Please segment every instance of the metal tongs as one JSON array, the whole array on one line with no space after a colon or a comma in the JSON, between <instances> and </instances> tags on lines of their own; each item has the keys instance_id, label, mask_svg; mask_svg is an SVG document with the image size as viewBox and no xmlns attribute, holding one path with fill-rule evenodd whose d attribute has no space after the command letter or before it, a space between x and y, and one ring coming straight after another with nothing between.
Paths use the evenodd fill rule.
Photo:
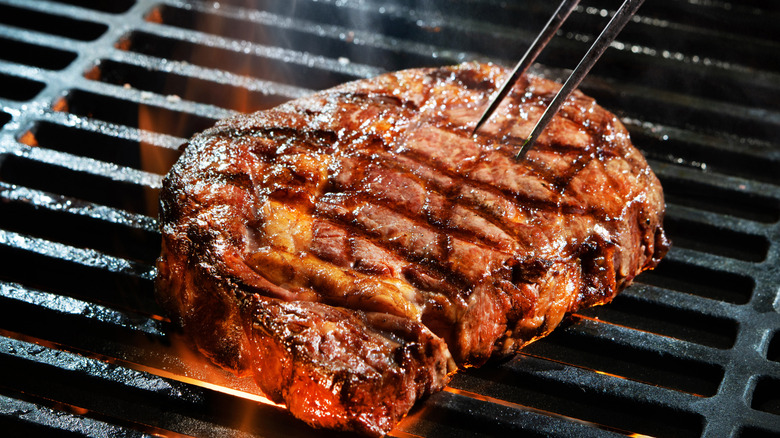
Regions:
<instances>
[{"instance_id":1,"label":"metal tongs","mask_svg":"<svg viewBox=\"0 0 780 438\"><path fill-rule=\"evenodd\" d=\"M578 86L604 52L642 4L644 0L625 0L599 35L548 106L515 157L518 160L522 159L538 137L569 96ZM512 88L516 81L523 75L577 5L580 0L563 0L558 8L516 66L511 74L495 95L472 131L472 136L486 122Z\"/></svg>"}]
</instances>

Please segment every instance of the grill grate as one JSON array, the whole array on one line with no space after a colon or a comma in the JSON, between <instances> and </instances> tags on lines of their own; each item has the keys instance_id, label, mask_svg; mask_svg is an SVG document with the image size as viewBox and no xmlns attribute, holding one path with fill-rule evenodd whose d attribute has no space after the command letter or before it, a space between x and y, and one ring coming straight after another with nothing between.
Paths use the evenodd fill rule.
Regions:
<instances>
[{"instance_id":1,"label":"grill grate","mask_svg":"<svg viewBox=\"0 0 780 438\"><path fill-rule=\"evenodd\" d=\"M512 64L552 10L547 1L222 0L25 1L0 0L0 372L0 427L12 435L93 436L311 436L312 430L254 393L252 383L216 369L192 353L153 300L153 263L161 245L155 219L160 184L185 138L230 114L263 109L341 82L408 67L451 64L474 59ZM620 115L664 185L668 203L667 226L675 246L656 271L646 273L610 305L584 311L515 358L458 374L448 388L424 401L391 435L398 436L615 436L631 434L696 437L780 437L780 91L778 6L759 0L741 2L662 0L646 3L583 85L583 90ZM617 1L589 0L577 10L540 60L550 75L572 67Z\"/></svg>"}]
</instances>

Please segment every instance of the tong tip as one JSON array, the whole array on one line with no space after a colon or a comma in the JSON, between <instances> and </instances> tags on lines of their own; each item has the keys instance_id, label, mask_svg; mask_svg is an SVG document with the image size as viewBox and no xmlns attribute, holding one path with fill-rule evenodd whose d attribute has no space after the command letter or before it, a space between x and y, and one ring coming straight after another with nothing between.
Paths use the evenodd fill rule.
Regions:
<instances>
[{"instance_id":1,"label":"tong tip","mask_svg":"<svg viewBox=\"0 0 780 438\"><path fill-rule=\"evenodd\" d=\"M474 128L471 130L470 135L472 137L476 136L477 132L482 126L487 119L483 114L483 117L479 119Z\"/></svg>"}]
</instances>

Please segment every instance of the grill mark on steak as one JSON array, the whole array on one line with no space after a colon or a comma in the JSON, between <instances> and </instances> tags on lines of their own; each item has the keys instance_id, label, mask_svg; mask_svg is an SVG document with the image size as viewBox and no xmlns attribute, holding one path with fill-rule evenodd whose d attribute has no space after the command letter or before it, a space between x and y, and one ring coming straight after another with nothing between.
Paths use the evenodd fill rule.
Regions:
<instances>
[{"instance_id":1,"label":"grill mark on steak","mask_svg":"<svg viewBox=\"0 0 780 438\"><path fill-rule=\"evenodd\" d=\"M433 165L434 171L456 178L463 184L479 185L482 189L491 191L495 190L495 185L489 181L475 181L469 178L468 174L453 172L449 169L445 169L428 160L413 153L405 154L413 159L418 159L421 164ZM402 105L413 107L413 103L403 103L398 99L379 99L375 96L370 96L365 93L337 93L337 95L348 98L350 102L373 102L377 101L386 107L396 107ZM332 148L333 137L334 133L330 131L305 131L301 131L305 140L312 137L321 138L321 133L326 133L328 141L306 142L299 145L318 151L326 151ZM542 200L526 196L516 191L500 190L499 192L514 199L515 202L521 205L530 206L538 208L549 208L558 204L555 202ZM278 136L282 143L292 143L292 140L299 141L299 137L294 134L299 132L287 129L270 129L266 131L256 130L259 135L273 135ZM378 138L374 137L376 141L364 140L368 144L381 144L380 148L365 147L364 151L379 150L386 151L390 146ZM547 176L540 177L541 184L549 184L556 188L562 184L551 182L554 178ZM500 226L504 233L512 233L512 228L490 221L495 225ZM504 155L507 161L514 159L510 151L505 151ZM559 180L565 178L570 179L574 176L558 177ZM457 199L449 198L451 202L457 202ZM581 161L587 161L583 157ZM461 230L451 230L457 232Z\"/></svg>"},{"instance_id":2,"label":"grill mark on steak","mask_svg":"<svg viewBox=\"0 0 780 438\"><path fill-rule=\"evenodd\" d=\"M346 184L337 184L336 188L354 193L362 199L369 200L374 203L396 209L407 218L418 223L445 230L451 235L483 245L497 245L504 250L512 250L510 231L503 229L480 214L469 206L463 204L422 179L408 168L387 159L387 155L383 152L372 152L367 156L359 155L349 159L351 165L365 170L358 178L348 178ZM463 218L481 222L477 226L468 227L468 220L458 223L452 221ZM351 181L355 179L361 182L357 188Z\"/></svg>"},{"instance_id":3,"label":"grill mark on steak","mask_svg":"<svg viewBox=\"0 0 780 438\"><path fill-rule=\"evenodd\" d=\"M400 278L406 279L423 292L430 293L442 293L449 296L455 296L461 290L468 288L468 284L458 280L457 276L442 271L438 265L433 265L426 262L419 263L406 257L399 253L366 236L363 231L342 223L334 222L327 220L318 220L314 223L316 228L311 252L324 260L329 261L341 267L350 267L367 274L391 275Z\"/></svg>"},{"instance_id":4,"label":"grill mark on steak","mask_svg":"<svg viewBox=\"0 0 780 438\"><path fill-rule=\"evenodd\" d=\"M431 264L429 254L421 254L413 250L409 250L409 245L403 246L398 246L388 245L387 241L382 242L374 239L374 244L387 247L399 252L409 261L426 264L424 265L434 268L436 271L444 273L443 278L448 279L449 282L460 283L460 287L467 291L464 296L468 296L471 290L468 286L468 279L464 277L462 272L449 268L446 264L453 251L449 247L442 238L434 238L437 244L432 247L440 249L439 253L432 259L440 261L438 264ZM440 219L437 221L432 221L430 217L427 217L427 224L450 230L449 236L463 236L475 238L477 242L469 241L469 243L476 243L483 244L486 242L479 242L479 235L469 235L462 230L445 226L444 221ZM404 204L397 199L393 199L383 203L381 197L374 197L371 201L378 205L395 206ZM353 224L352 231L362 232L370 237L371 233L366 227L354 227L354 218L346 222ZM420 225L422 220L419 214L406 214L405 217ZM364 171L371 168L371 163L362 163L356 167ZM366 177L365 173L360 175L350 175L350 179L359 180L363 181ZM356 196L357 201L367 201L366 196ZM311 141L302 143L310 149L313 149ZM284 153L289 153L293 152L297 153L300 151L287 148ZM466 176L455 174L461 179L465 181L469 181ZM348 210L354 210L356 205L351 205ZM511 233L511 228L504 224L507 228L505 229ZM287 196L276 196L280 199L285 199ZM409 209L403 210L402 208L401 212L409 213ZM370 194L370 191L364 191L363 194ZM407 169L407 174L412 174ZM515 272L514 276L516 279L517 275ZM380 147L383 150L387 147ZM434 173L438 170L434 168ZM375 141L370 143L378 143Z\"/></svg>"},{"instance_id":5,"label":"grill mark on steak","mask_svg":"<svg viewBox=\"0 0 780 438\"><path fill-rule=\"evenodd\" d=\"M370 202L347 191L336 196L323 196L316 213L347 227L353 232L371 240L374 244L391 250L410 262L420 263L444 273L455 281L459 280L457 273L446 268L441 262L446 259L448 252L444 239L444 235L421 221L412 219L379 204ZM395 226L399 220L403 225ZM407 232L401 230L412 230Z\"/></svg>"},{"instance_id":6,"label":"grill mark on steak","mask_svg":"<svg viewBox=\"0 0 780 438\"><path fill-rule=\"evenodd\" d=\"M453 67L403 71L347 84L261 112L224 121L194 138L163 183L160 213L164 249L158 262L157 296L170 315L216 363L239 373L251 372L266 394L312 425L382 435L421 397L441 389L456 366L481 365L491 356L509 354L552 330L568 311L607 302L642 270L654 267L669 247L662 229L663 198L659 183L617 119L577 91L520 163L512 157L558 85L536 77L524 77L476 137L470 137L470 127L507 71L495 66L472 63Z\"/></svg>"},{"instance_id":7,"label":"grill mark on steak","mask_svg":"<svg viewBox=\"0 0 780 438\"><path fill-rule=\"evenodd\" d=\"M351 225L350 229L366 238L371 239L374 244L394 251L408 261L418 263L434 269L455 283L468 290L468 285L476 279L475 274L466 274L457 261L468 246L470 254L486 260L503 258L507 263L512 257L510 252L495 250L476 239L463 239L459 235L467 235L463 229L456 233L442 233L448 227L436 227L426 221L424 216L404 214L398 209L391 209L386 206L399 204L377 202L373 199L368 199L365 195L352 192L344 192L337 196L326 196L322 198L325 202L321 203L315 213L346 226ZM398 230L409 230L400 235Z\"/></svg>"},{"instance_id":8,"label":"grill mark on steak","mask_svg":"<svg viewBox=\"0 0 780 438\"><path fill-rule=\"evenodd\" d=\"M407 208L404 212L412 214L406 214L405 217L418 223L421 227L424 219L428 225L434 225L448 230L451 234L456 235L460 238L477 244L486 245L494 244L499 242L493 241L480 241L480 234L475 234L473 229L469 235L469 230L464 230L460 228L449 226L446 218L439 217L433 218L420 214L424 212L420 203L417 214L412 212ZM398 199L384 200L388 202L384 204L381 196L374 196L371 200L376 204L381 205L383 204L391 206L401 204ZM417 262L424 260L424 257L407 250L404 254L410 260ZM447 275L452 276L459 277L458 273L450 272L445 266L439 265L436 267L438 271L447 273ZM270 195L278 199L283 199L287 198L287 194L273 194ZM364 180L366 176L350 175L349 179ZM370 163L365 162L358 166L360 169L370 168ZM269 150L265 150L265 157L273 157ZM442 249L442 253L446 251L446 246L442 243L438 245ZM371 195L376 194L369 191L363 191L364 194ZM509 228L500 230L505 233L512 231ZM421 191L431 192L420 186ZM463 205L454 204L457 207L465 208ZM306 143L306 147L311 147L312 143ZM287 138L287 135L282 134L282 138ZM407 175L413 175L408 170ZM438 259L444 259L442 254ZM337 187L343 190L344 187ZM391 191L385 191L387 194ZM311 148L315 150L320 150L318 149ZM448 202L456 202L457 200L453 201Z\"/></svg>"},{"instance_id":9,"label":"grill mark on steak","mask_svg":"<svg viewBox=\"0 0 780 438\"><path fill-rule=\"evenodd\" d=\"M516 165L513 156L506 154L481 154L477 156L482 160L473 160L477 163L467 167L456 165L447 165L424 153L417 151L404 151L404 155L412 158L430 167L436 171L446 175L462 183L477 187L483 190L498 193L509 198L513 202L528 208L545 209L557 208L560 203L556 196L552 193L547 199L539 196L540 192L551 191L543 185L551 183L530 173L518 175L519 179L512 181L516 183L523 182L540 185L535 191L536 195L519 190L519 186L514 189L507 187L507 175L479 175L477 180L472 173L475 168L490 171L493 164L499 170ZM444 157L453 164L457 160L449 157Z\"/></svg>"},{"instance_id":10,"label":"grill mark on steak","mask_svg":"<svg viewBox=\"0 0 780 438\"><path fill-rule=\"evenodd\" d=\"M512 198L490 186L476 184L460 175L448 173L430 166L422 161L414 160L411 155L399 156L394 159L388 155L386 151L372 152L375 160L390 169L396 169L410 174L422 181L429 193L440 196L455 208L463 208L469 214L473 214L495 226L503 233L513 238L517 238L516 223L508 222L507 216L516 217L521 210L524 216L528 210L528 206L514 204ZM452 232L461 234L462 230L447 226L444 220L428 215L428 222L435 226L446 228ZM488 245L498 242L488 240L482 241L479 235L472 235L475 240ZM477 191L481 196L467 196ZM505 209L498 208L495 204L502 204ZM489 198L490 205L483 202ZM511 209L513 213L509 213L506 209ZM468 236L458 234L466 239Z\"/></svg>"},{"instance_id":11,"label":"grill mark on steak","mask_svg":"<svg viewBox=\"0 0 780 438\"><path fill-rule=\"evenodd\" d=\"M359 156L364 152L375 163L380 163L389 169L400 170L422 180L428 193L440 195L444 197L456 207L466 208L471 213L475 214L499 228L502 232L517 239L516 223L508 223L501 220L504 216L501 212L488 209L476 202L464 202L467 198L463 196L463 191L479 188L482 193L491 193L503 197L512 206L524 208L549 208L555 206L552 202L537 202L529 197L513 196L505 191L496 190L493 185L472 180L463 175L434 167L429 163L412 153L407 153L393 160L388 157L387 145L363 149L355 154ZM471 237L480 243L489 245L497 242L486 241L480 242L479 235L468 235L464 230L447 226L442 219L437 220L428 216L427 220L429 224L442 228L447 228L450 232L467 239ZM453 181L444 186L439 181L425 177L424 172L439 176L445 175ZM563 214L586 214L579 207L569 208L563 206ZM359 178L351 174L349 179L364 180L362 173ZM420 166L426 166L426 171L420 173ZM479 214L479 211L488 212L488 215Z\"/></svg>"},{"instance_id":12,"label":"grill mark on steak","mask_svg":"<svg viewBox=\"0 0 780 438\"><path fill-rule=\"evenodd\" d=\"M320 208L315 208L311 213L315 219L315 227L318 220L329 219L345 233L344 242L331 240L326 252L321 246L315 246L309 251L297 251L304 257L311 255L320 258L323 263L332 263L336 266L352 268L365 273L376 273L380 268L371 264L365 259L354 259L356 244L365 249L369 243L387 254L401 256L405 265L392 273L398 278L404 278L399 274L410 275L410 264L419 265L414 271L419 271L415 278L420 275L436 280L439 288L450 293L458 291L468 290L468 283L463 279L461 274L448 268L441 263L437 264L419 254L415 254L409 248L381 238L381 234L366 227L358 227L353 216L345 218L337 213L332 215L324 214L322 206L324 200L329 199L326 192L321 198ZM306 270L295 257L285 257L281 259L264 259L266 266L273 264L277 268L272 272L281 272L288 276L265 277L277 286L289 287L294 284L289 282L299 272ZM331 206L347 214L360 208L361 198L355 197ZM295 284L296 288L324 292L330 297L333 287L327 286L320 288L311 285ZM279 251L290 251L293 246L283 239L282 243L267 242ZM440 259L445 259L447 250L442 244ZM319 245L316 234L312 236L312 244ZM276 198L272 195L269 199L286 200L284 197ZM274 240L279 242L281 238L278 233ZM364 203L363 208L375 206ZM439 246L441 237L437 236L437 246ZM339 198L345 198L343 192ZM437 290L427 290L432 293ZM300 277L307 277L301 273Z\"/></svg>"}]
</instances>

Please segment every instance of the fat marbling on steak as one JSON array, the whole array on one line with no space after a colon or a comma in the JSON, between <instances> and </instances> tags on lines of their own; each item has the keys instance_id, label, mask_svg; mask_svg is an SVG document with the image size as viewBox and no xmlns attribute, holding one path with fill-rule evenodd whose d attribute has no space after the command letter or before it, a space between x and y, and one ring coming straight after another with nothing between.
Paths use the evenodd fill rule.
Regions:
<instances>
[{"instance_id":1,"label":"fat marbling on steak","mask_svg":"<svg viewBox=\"0 0 780 438\"><path fill-rule=\"evenodd\" d=\"M481 365L491 357L509 354L556 328L566 313L608 302L643 270L654 267L669 247L662 228L664 201L661 186L619 120L580 92L574 93L522 161L512 158L560 85L533 75L521 79L486 125L472 138L473 125L507 72L497 65L469 63L451 67L407 70L349 83L262 112L230 118L194 137L163 183L160 218L163 240L157 283L159 300L203 353L221 366L239 373L252 373L265 394L311 425L380 435L391 429L421 397L441 389L458 367Z\"/></svg>"}]
</instances>

